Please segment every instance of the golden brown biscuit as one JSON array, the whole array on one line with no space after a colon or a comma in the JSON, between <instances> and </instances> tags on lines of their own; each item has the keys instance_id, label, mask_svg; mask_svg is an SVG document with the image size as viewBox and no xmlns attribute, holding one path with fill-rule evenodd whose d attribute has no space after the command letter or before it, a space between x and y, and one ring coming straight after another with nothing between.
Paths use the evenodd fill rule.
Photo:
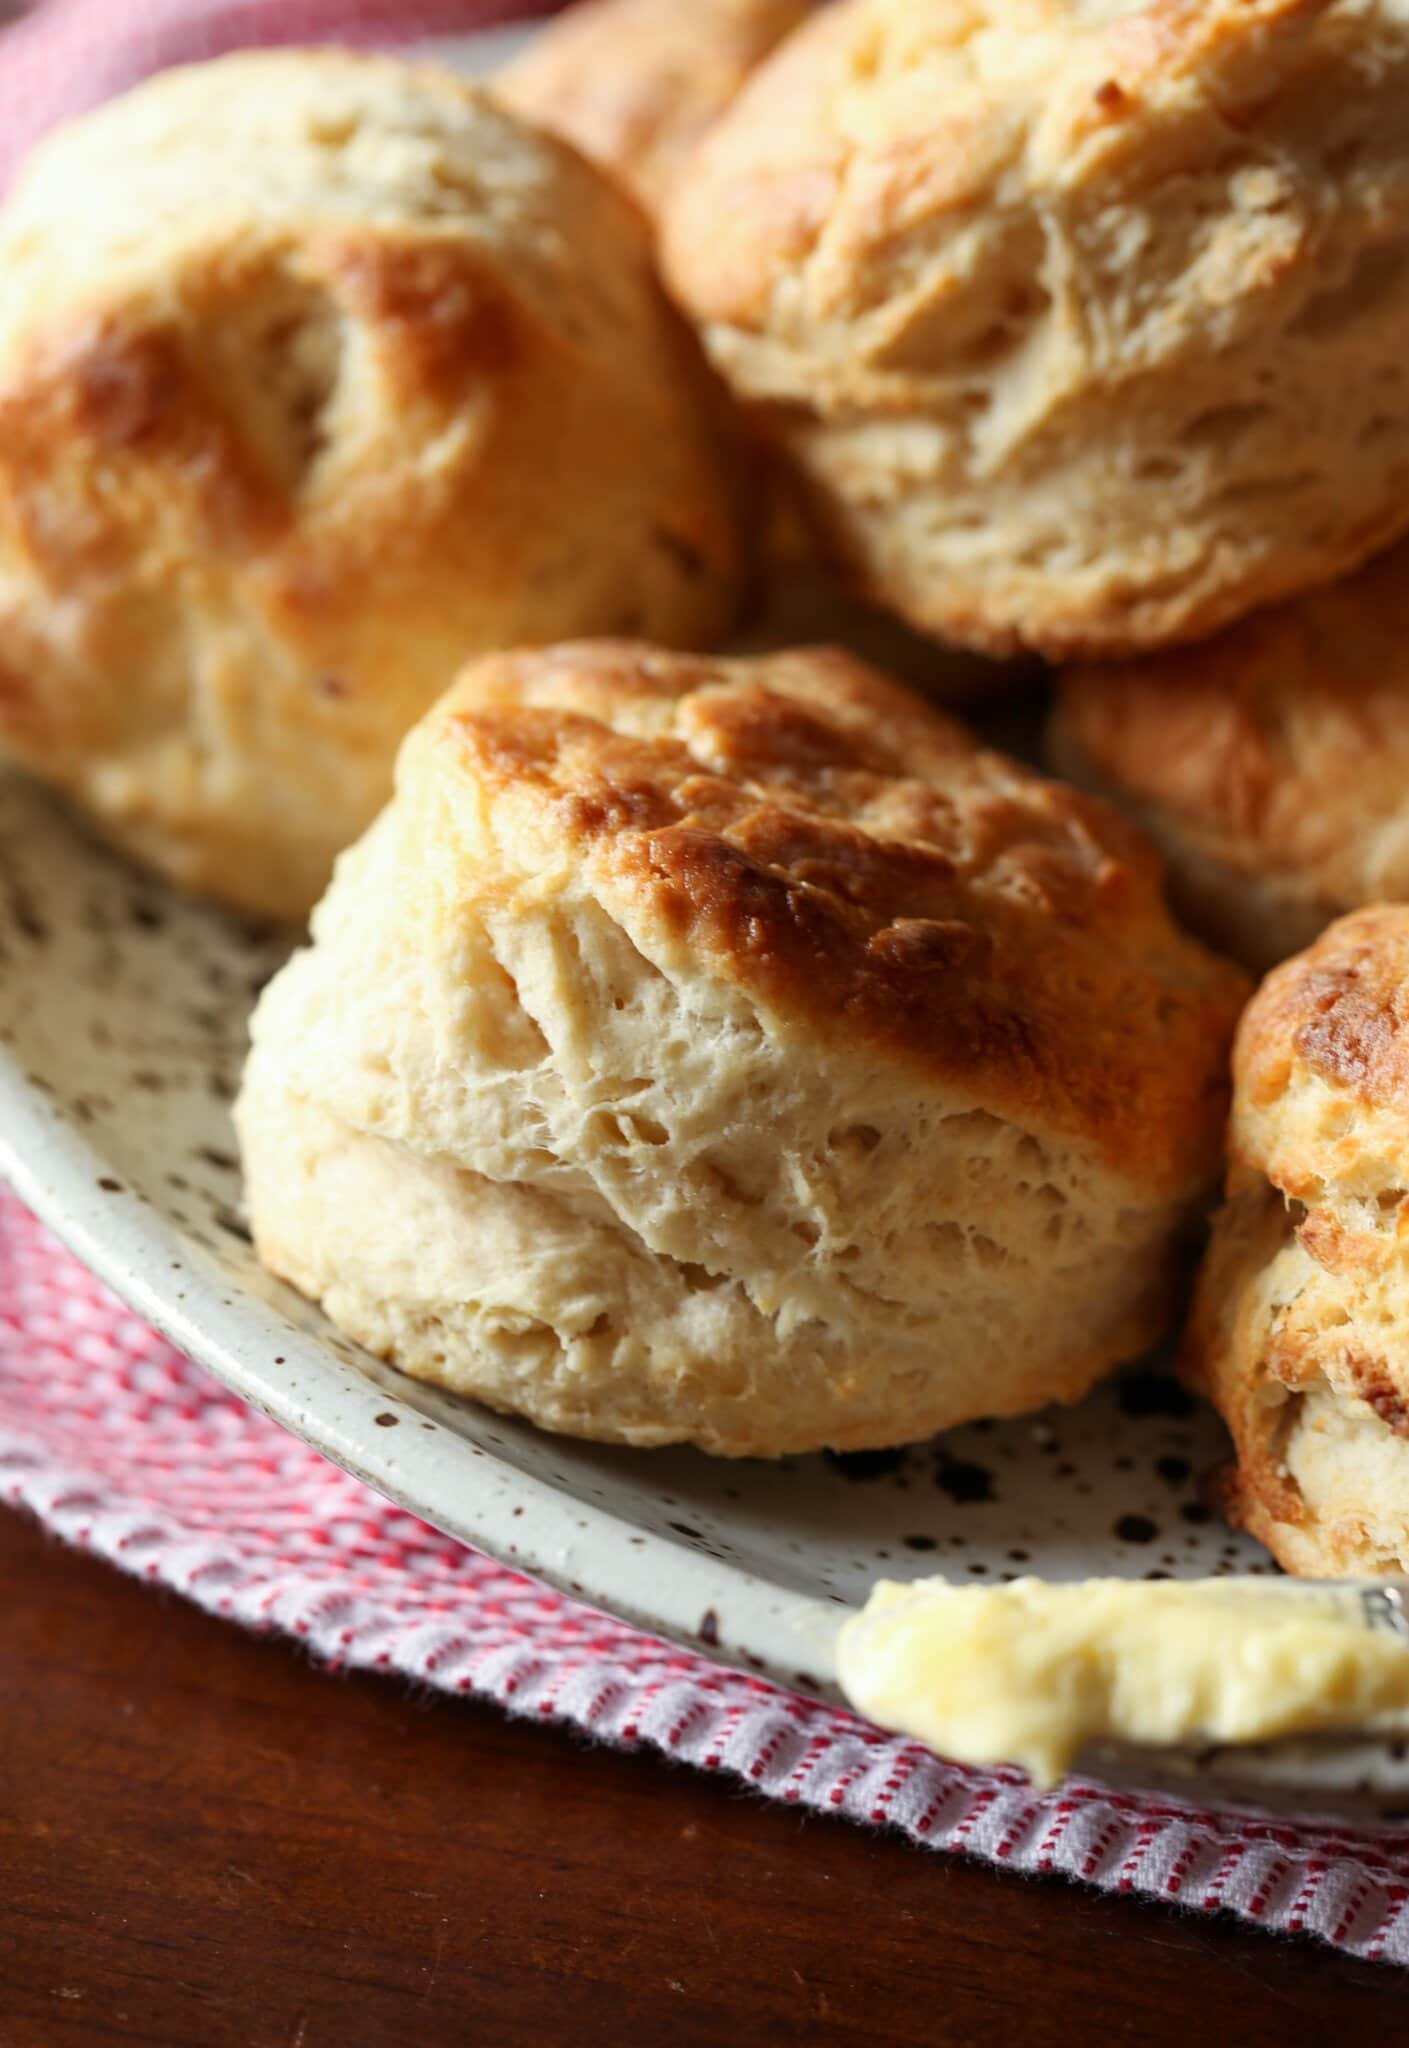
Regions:
<instances>
[{"instance_id":1,"label":"golden brown biscuit","mask_svg":"<svg viewBox=\"0 0 1409 2048\"><path fill-rule=\"evenodd\" d=\"M1401 543L1356 575L1250 618L1199 646L1133 661L1072 667L1061 676L1048 740L1056 772L1116 802L1154 839L1169 864L1173 902L1200 936L1261 970L1308 944L1333 917L1364 903L1409 899L1409 544Z\"/></svg>"},{"instance_id":2,"label":"golden brown biscuit","mask_svg":"<svg viewBox=\"0 0 1409 2048\"><path fill-rule=\"evenodd\" d=\"M707 130L729 105L753 70L811 12L811 0L579 0L536 33L526 50L496 77L494 91L511 110L577 146L628 186L649 212L655 215Z\"/></svg>"},{"instance_id":3,"label":"golden brown biscuit","mask_svg":"<svg viewBox=\"0 0 1409 2048\"><path fill-rule=\"evenodd\" d=\"M108 836L185 884L267 913L302 914L324 886L333 859L385 801L397 742L471 652L579 631L641 630L671 643L706 643L728 622L737 574L732 506L707 372L657 286L646 229L633 206L586 163L447 73L380 58L300 52L243 55L164 75L43 144L7 204L0 242L0 743L81 802Z\"/></svg>"},{"instance_id":4,"label":"golden brown biscuit","mask_svg":"<svg viewBox=\"0 0 1409 2048\"><path fill-rule=\"evenodd\" d=\"M1187 1344L1190 1373L1220 1409L1234 1438L1238 1462L1228 1490L1229 1511L1295 1573L1331 1575L1409 1570L1409 908L1377 905L1339 920L1311 949L1274 971L1248 1008L1236 1043L1228 1199L1216 1222Z\"/></svg>"},{"instance_id":5,"label":"golden brown biscuit","mask_svg":"<svg viewBox=\"0 0 1409 2048\"><path fill-rule=\"evenodd\" d=\"M571 1434L639 1444L687 1440L729 1455L897 1443L964 1419L1070 1399L1153 1337L1167 1316L1178 1234L1218 1168L1228 1038L1244 984L1167 921L1154 858L1115 814L980 748L964 729L845 655L823 649L734 662L595 643L486 659L473 667L405 742L394 803L343 863L314 921L315 939L263 996L237 1116L259 1254L363 1343L412 1372Z\"/></svg>"},{"instance_id":6,"label":"golden brown biscuit","mask_svg":"<svg viewBox=\"0 0 1409 2048\"><path fill-rule=\"evenodd\" d=\"M1121 655L1205 635L1250 610L1348 571L1409 526L1409 148L1409 5L1314 0L843 0L787 40L709 135L666 215L667 273L736 393L809 481L818 512L859 584L924 629L997 652Z\"/></svg>"},{"instance_id":7,"label":"golden brown biscuit","mask_svg":"<svg viewBox=\"0 0 1409 2048\"><path fill-rule=\"evenodd\" d=\"M705 133L772 49L813 11L808 0L578 0L537 32L524 54L495 78L495 91L512 110L572 142L624 181L653 216ZM948 702L975 701L1026 687L1033 673L1023 664L997 665L968 650L940 647L908 629L893 615L853 599L827 556L795 482L783 465L763 455L753 480L758 505L756 604L746 632L734 643L739 651L834 639Z\"/></svg>"}]
</instances>

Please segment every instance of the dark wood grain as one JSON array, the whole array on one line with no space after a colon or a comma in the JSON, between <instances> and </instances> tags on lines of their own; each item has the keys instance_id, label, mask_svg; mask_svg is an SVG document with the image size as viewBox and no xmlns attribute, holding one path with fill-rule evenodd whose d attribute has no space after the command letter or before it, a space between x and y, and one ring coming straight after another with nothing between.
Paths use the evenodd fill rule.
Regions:
<instances>
[{"instance_id":1,"label":"dark wood grain","mask_svg":"<svg viewBox=\"0 0 1409 2048\"><path fill-rule=\"evenodd\" d=\"M412 1696L392 1681L323 1675L283 1641L252 1639L56 1546L17 1514L0 1516L0 2045L11 2048L431 2048L517 2044L877 2044L1052 2048L1106 2041L1164 2047L1226 2037L1246 2048L1403 2037L1406 1979L1314 1948L1069 1887L1003 1877L831 1821L807 1820L655 1758L593 1751L560 1730L513 1724L475 1705Z\"/></svg>"}]
</instances>

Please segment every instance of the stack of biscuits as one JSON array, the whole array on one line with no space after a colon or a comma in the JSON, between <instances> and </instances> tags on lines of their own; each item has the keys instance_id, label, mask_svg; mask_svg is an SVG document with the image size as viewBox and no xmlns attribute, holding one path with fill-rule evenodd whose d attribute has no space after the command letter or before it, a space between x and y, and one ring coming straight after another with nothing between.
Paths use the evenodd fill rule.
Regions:
<instances>
[{"instance_id":1,"label":"stack of biscuits","mask_svg":"<svg viewBox=\"0 0 1409 2048\"><path fill-rule=\"evenodd\" d=\"M259 1255L376 1354L460 1393L579 1437L755 1456L888 1445L1080 1395L1171 1325L1220 1176L1228 1176L1186 1343L1190 1370L1228 1419L1238 1454L1227 1505L1296 1572L1409 1566L1409 907L1409 755L1409 0L583 0L488 89L403 62L316 51L245 56L164 76L43 145L0 219L0 740L124 852L222 902L313 925L259 1004L237 1120ZM849 649L770 642L756 610L787 552L805 553L983 716L1016 689L1045 692L1048 779Z\"/></svg>"}]
</instances>

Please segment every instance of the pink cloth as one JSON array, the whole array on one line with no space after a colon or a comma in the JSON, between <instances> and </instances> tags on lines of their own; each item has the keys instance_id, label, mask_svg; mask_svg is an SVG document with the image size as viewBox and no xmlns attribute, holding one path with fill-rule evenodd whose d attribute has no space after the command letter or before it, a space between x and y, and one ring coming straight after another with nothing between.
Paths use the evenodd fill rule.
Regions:
<instances>
[{"instance_id":1,"label":"pink cloth","mask_svg":"<svg viewBox=\"0 0 1409 2048\"><path fill-rule=\"evenodd\" d=\"M415 1521L223 1391L130 1314L0 1189L0 1494L61 1536L245 1626L286 1631L330 1663L395 1671L442 1690L490 1697L512 1713L563 1720L608 1743L650 1745L703 1769L728 1772L770 1798L902 1829L913 1841L1028 1872L1050 1872L1203 1910L1227 1909L1270 1929L1314 1934L1358 1956L1409 1964L1409 1840L1251 1822L1073 1784L1040 1799L1015 1772L966 1773L859 1721L662 1643L540 1587ZM164 64L257 42L399 43L544 9L526 0L67 0L51 0L0 34L0 184L43 129Z\"/></svg>"}]
</instances>

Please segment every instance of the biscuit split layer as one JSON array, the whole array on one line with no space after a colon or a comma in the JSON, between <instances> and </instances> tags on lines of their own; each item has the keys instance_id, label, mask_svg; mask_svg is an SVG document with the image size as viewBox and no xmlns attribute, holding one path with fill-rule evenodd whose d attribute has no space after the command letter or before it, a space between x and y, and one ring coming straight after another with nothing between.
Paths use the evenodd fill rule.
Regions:
<instances>
[{"instance_id":1,"label":"biscuit split layer","mask_svg":"<svg viewBox=\"0 0 1409 2048\"><path fill-rule=\"evenodd\" d=\"M730 663L602 642L481 661L406 741L394 804L343 862L314 923L315 941L265 992L237 1117L260 1256L360 1340L409 1371L574 1435L756 1455L903 1442L967 1418L1069 1400L1155 1335L1168 1314L1180 1233L1217 1169L1227 1042L1244 987L1238 974L1175 932L1161 908L1156 862L1115 815L980 748L962 728L846 656L824 650Z\"/></svg>"}]
</instances>

